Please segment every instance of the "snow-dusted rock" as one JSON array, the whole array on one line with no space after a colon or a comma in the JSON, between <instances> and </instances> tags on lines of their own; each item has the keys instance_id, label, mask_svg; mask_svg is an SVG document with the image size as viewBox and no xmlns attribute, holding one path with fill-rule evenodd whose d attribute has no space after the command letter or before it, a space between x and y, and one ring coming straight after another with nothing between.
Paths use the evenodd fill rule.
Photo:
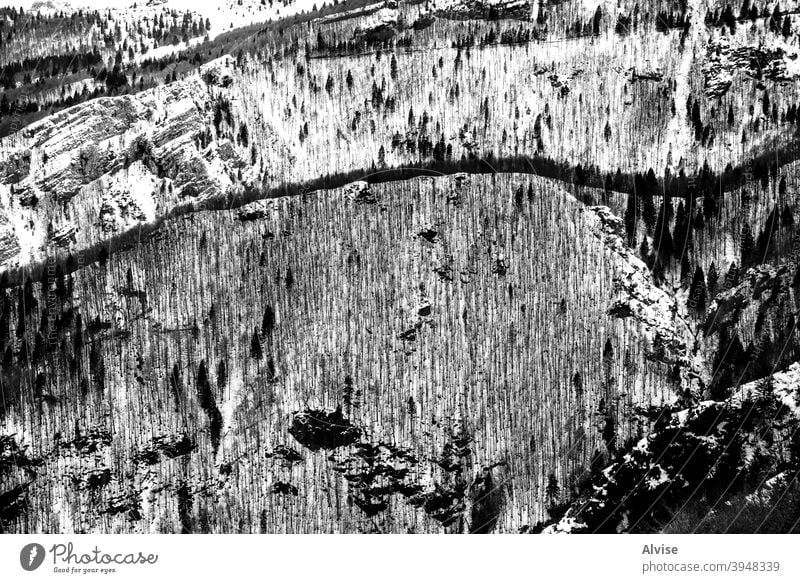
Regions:
<instances>
[{"instance_id":1,"label":"snow-dusted rock","mask_svg":"<svg viewBox=\"0 0 800 583\"><path fill-rule=\"evenodd\" d=\"M463 18L497 16L505 16L523 18L531 17L531 4L526 0L436 0L433 8L435 12L445 16Z\"/></svg>"},{"instance_id":2,"label":"snow-dusted rock","mask_svg":"<svg viewBox=\"0 0 800 583\"><path fill-rule=\"evenodd\" d=\"M124 176L116 176L111 179L101 199L99 218L101 228L104 233L115 233L147 220L153 220L155 216L154 203L154 191L157 187L155 178L140 162L130 168L128 173Z\"/></svg>"},{"instance_id":3,"label":"snow-dusted rock","mask_svg":"<svg viewBox=\"0 0 800 583\"><path fill-rule=\"evenodd\" d=\"M52 242L56 245L62 247L68 247L75 242L75 236L77 232L77 227L73 224L67 223L54 228L52 235Z\"/></svg>"},{"instance_id":4,"label":"snow-dusted rock","mask_svg":"<svg viewBox=\"0 0 800 583\"><path fill-rule=\"evenodd\" d=\"M369 204L377 202L377 198L366 181L356 181L343 187L343 195L348 200L360 204Z\"/></svg>"},{"instance_id":5,"label":"snow-dusted rock","mask_svg":"<svg viewBox=\"0 0 800 583\"><path fill-rule=\"evenodd\" d=\"M244 221L251 221L267 217L272 211L272 207L268 200L259 200L246 204L238 209L237 214L238 219Z\"/></svg>"},{"instance_id":6,"label":"snow-dusted rock","mask_svg":"<svg viewBox=\"0 0 800 583\"><path fill-rule=\"evenodd\" d=\"M30 150L25 149L11 152L5 159L0 160L0 182L7 184L15 184L27 177L30 169L31 154Z\"/></svg>"},{"instance_id":7,"label":"snow-dusted rock","mask_svg":"<svg viewBox=\"0 0 800 583\"><path fill-rule=\"evenodd\" d=\"M19 243L15 234L12 226L5 217L0 214L0 266L4 265L9 259L15 256L19 253L20 249Z\"/></svg>"},{"instance_id":8,"label":"snow-dusted rock","mask_svg":"<svg viewBox=\"0 0 800 583\"><path fill-rule=\"evenodd\" d=\"M649 336L653 346L652 358L668 364L680 364L693 371L695 366L689 352L686 338L676 319L677 309L677 302L671 295L656 285L647 267L627 246L624 241L625 229L623 221L612 213L607 207L596 206L589 209L599 220L597 234L609 249L621 258L618 275L615 280L615 285L618 296L609 312L622 317L633 317L643 325Z\"/></svg>"},{"instance_id":9,"label":"snow-dusted rock","mask_svg":"<svg viewBox=\"0 0 800 583\"><path fill-rule=\"evenodd\" d=\"M720 97L726 93L732 84L735 73L739 70L752 77L760 73L765 78L777 81L785 81L793 78L793 61L797 58L796 54L790 55L781 47L768 45L762 46L748 45L736 47L731 47L730 40L726 37L721 37L707 46L706 53L706 60L702 67L705 83L705 93L708 98L715 98Z\"/></svg>"},{"instance_id":10,"label":"snow-dusted rock","mask_svg":"<svg viewBox=\"0 0 800 583\"><path fill-rule=\"evenodd\" d=\"M225 78L231 74L224 57L201 68L200 72L180 81L131 95L98 98L63 110L30 125L15 135L0 141L0 203L0 218L7 218L0 227L0 255L5 265L22 265L42 260L48 252L48 235L46 225L60 223L65 212L79 226L74 243L79 251L144 221L156 220L187 200L205 200L228 195L239 175L249 179L249 155L225 138L203 142L197 136L213 123L214 102L220 94L230 101L237 87L226 87ZM216 80L211 88L206 82L211 76Z\"/></svg>"},{"instance_id":11,"label":"snow-dusted rock","mask_svg":"<svg viewBox=\"0 0 800 583\"><path fill-rule=\"evenodd\" d=\"M793 417L800 419L800 362L795 362L786 369L782 371L774 373L770 379L761 379L742 385L731 399L731 403L736 404L740 403L742 398L755 394L763 390L767 384L775 396Z\"/></svg>"}]
</instances>

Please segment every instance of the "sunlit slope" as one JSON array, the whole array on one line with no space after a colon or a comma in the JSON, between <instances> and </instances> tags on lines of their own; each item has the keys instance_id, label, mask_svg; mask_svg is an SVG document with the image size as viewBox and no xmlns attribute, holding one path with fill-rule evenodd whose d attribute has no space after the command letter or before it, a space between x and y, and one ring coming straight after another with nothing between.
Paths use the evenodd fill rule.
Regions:
<instances>
[{"instance_id":1,"label":"sunlit slope","mask_svg":"<svg viewBox=\"0 0 800 583\"><path fill-rule=\"evenodd\" d=\"M15 433L44 464L30 470L29 510L17 515L5 528L28 531L365 531L517 530L544 518L544 487L552 473L566 492L588 467L595 449L602 455L638 431L629 423L631 406L674 399L669 367L651 355L652 325L606 314L622 293L614 278L643 282L612 229L553 182L519 175L459 176L366 186L358 183L340 190L266 201L240 211L202 212L175 220L137 248L76 272L55 321L72 308L72 323L57 327L56 340L39 355L3 368L5 387L15 374L21 388L6 413L4 433ZM32 309L23 338L32 345L42 324ZM38 283L30 292L43 307Z\"/></svg>"}]
</instances>

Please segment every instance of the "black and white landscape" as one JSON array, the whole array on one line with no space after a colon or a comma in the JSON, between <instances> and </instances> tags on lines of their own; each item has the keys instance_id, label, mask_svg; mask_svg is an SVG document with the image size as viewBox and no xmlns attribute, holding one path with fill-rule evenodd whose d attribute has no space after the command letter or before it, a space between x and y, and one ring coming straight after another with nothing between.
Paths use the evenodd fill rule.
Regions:
<instances>
[{"instance_id":1,"label":"black and white landscape","mask_svg":"<svg viewBox=\"0 0 800 583\"><path fill-rule=\"evenodd\" d=\"M800 533L800 82L800 0L653 0L301 0L113 1L91 5L28 1L0 13L0 533Z\"/></svg>"}]
</instances>

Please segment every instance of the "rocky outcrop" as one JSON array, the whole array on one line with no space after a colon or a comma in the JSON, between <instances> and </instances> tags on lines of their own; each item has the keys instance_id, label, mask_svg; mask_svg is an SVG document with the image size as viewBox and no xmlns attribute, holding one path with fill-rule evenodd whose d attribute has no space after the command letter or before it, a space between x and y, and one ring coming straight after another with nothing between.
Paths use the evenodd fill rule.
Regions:
<instances>
[{"instance_id":1,"label":"rocky outcrop","mask_svg":"<svg viewBox=\"0 0 800 583\"><path fill-rule=\"evenodd\" d=\"M699 370L690 353L686 336L681 330L685 327L677 320L678 304L674 297L656 285L648 268L624 243L625 229L623 221L612 213L608 207L596 206L589 209L598 219L596 234L604 243L608 249L620 258L618 274L615 279L617 298L608 313L625 318L631 317L640 322L646 331L652 346L650 357L665 364L678 365L683 369L698 374Z\"/></svg>"},{"instance_id":2,"label":"rocky outcrop","mask_svg":"<svg viewBox=\"0 0 800 583\"><path fill-rule=\"evenodd\" d=\"M30 168L30 150L25 149L10 153L0 164L0 183L16 184L28 176Z\"/></svg>"},{"instance_id":3,"label":"rocky outcrop","mask_svg":"<svg viewBox=\"0 0 800 583\"><path fill-rule=\"evenodd\" d=\"M249 158L224 136L225 128L218 132L213 127L213 102L237 90L228 80L233 79L223 57L183 80L132 95L99 98L58 112L29 126L0 146L5 153L0 159L0 201L7 201L6 209L17 203L25 210L15 210L15 221L3 220L4 212L0 206L0 265L15 266L40 261L51 251L47 225L64 223L63 215L79 217L73 223L77 229L66 248L73 252L93 245L144 222L152 222L189 200L201 200L226 196L233 188ZM14 245L14 239L27 242L24 246Z\"/></svg>"},{"instance_id":4,"label":"rocky outcrop","mask_svg":"<svg viewBox=\"0 0 800 583\"><path fill-rule=\"evenodd\" d=\"M343 193L345 198L358 204L372 204L377 202L377 197L366 181L356 181L343 187Z\"/></svg>"},{"instance_id":5,"label":"rocky outcrop","mask_svg":"<svg viewBox=\"0 0 800 583\"><path fill-rule=\"evenodd\" d=\"M99 221L101 230L107 234L119 232L133 226L138 223L155 219L154 194L157 190L157 178L138 162L127 171L114 176L104 182L104 191L100 199Z\"/></svg>"},{"instance_id":6,"label":"rocky outcrop","mask_svg":"<svg viewBox=\"0 0 800 583\"><path fill-rule=\"evenodd\" d=\"M12 226L6 217L4 217L0 208L0 265L4 264L10 259L14 257L19 253L20 249L19 243L15 234Z\"/></svg>"},{"instance_id":7,"label":"rocky outcrop","mask_svg":"<svg viewBox=\"0 0 800 583\"><path fill-rule=\"evenodd\" d=\"M468 19L495 18L501 17L525 19L530 17L531 11L531 4L524 0L438 0L434 6L434 10L437 15L448 18Z\"/></svg>"},{"instance_id":8,"label":"rocky outcrop","mask_svg":"<svg viewBox=\"0 0 800 583\"><path fill-rule=\"evenodd\" d=\"M295 414L289 433L301 444L312 451L323 449L333 449L349 445L357 441L361 434L361 429L353 425L342 413L341 408L338 408L334 411L317 410L309 409Z\"/></svg>"},{"instance_id":9,"label":"rocky outcrop","mask_svg":"<svg viewBox=\"0 0 800 583\"><path fill-rule=\"evenodd\" d=\"M395 8L387 8L385 7L378 10L366 18L364 23L358 26L354 32L354 37L363 42L378 42L387 40L395 35L397 30L400 17L399 11Z\"/></svg>"},{"instance_id":10,"label":"rocky outcrop","mask_svg":"<svg viewBox=\"0 0 800 583\"><path fill-rule=\"evenodd\" d=\"M244 205L237 210L237 218L242 221L251 221L267 217L271 211L271 207L268 200L258 200Z\"/></svg>"},{"instance_id":11,"label":"rocky outcrop","mask_svg":"<svg viewBox=\"0 0 800 583\"><path fill-rule=\"evenodd\" d=\"M717 98L723 96L731 86L735 73L740 71L754 78L758 76L776 81L786 81L791 79L787 66L787 55L783 48L779 47L760 46L750 45L731 48L729 39L723 37L707 45L706 60L702 68L705 81L705 93L708 98Z\"/></svg>"}]
</instances>

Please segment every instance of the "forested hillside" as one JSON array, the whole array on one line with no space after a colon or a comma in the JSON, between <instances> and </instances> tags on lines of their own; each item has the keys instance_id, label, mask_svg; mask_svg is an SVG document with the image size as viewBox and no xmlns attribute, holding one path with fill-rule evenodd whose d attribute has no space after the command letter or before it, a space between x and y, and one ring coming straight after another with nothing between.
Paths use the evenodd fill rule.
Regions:
<instances>
[{"instance_id":1,"label":"forested hillside","mask_svg":"<svg viewBox=\"0 0 800 583\"><path fill-rule=\"evenodd\" d=\"M287 6L247 3L226 8L232 26L166 5L32 13L9 8L3 11L0 92L0 530L7 532L787 532L798 530L798 272L797 67L800 8L792 3L735 4L707 0L629 2L389 1Z\"/></svg>"}]
</instances>

